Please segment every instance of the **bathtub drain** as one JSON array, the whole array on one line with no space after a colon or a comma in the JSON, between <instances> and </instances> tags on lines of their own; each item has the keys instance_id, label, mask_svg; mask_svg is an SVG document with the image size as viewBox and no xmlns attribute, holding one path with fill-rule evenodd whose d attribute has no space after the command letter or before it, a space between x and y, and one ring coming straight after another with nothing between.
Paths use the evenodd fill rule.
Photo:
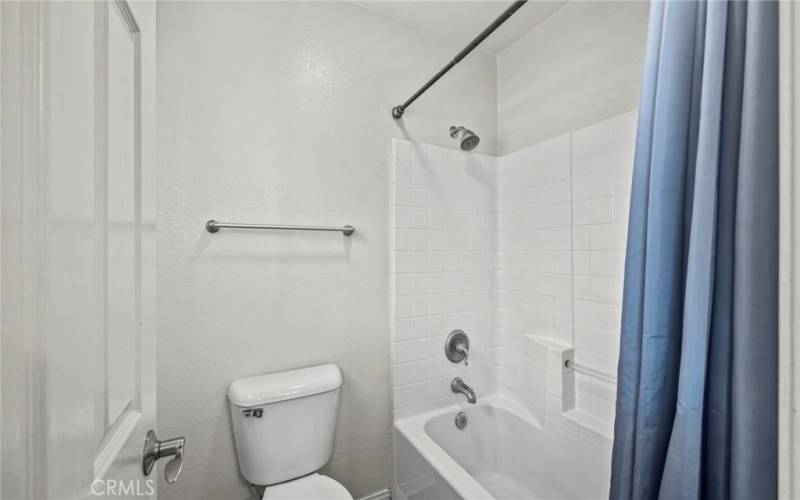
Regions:
<instances>
[{"instance_id":1,"label":"bathtub drain","mask_svg":"<svg viewBox=\"0 0 800 500\"><path fill-rule=\"evenodd\" d=\"M455 426L459 429L464 429L464 428L467 424L467 417L464 412L461 411L456 414L455 419Z\"/></svg>"}]
</instances>

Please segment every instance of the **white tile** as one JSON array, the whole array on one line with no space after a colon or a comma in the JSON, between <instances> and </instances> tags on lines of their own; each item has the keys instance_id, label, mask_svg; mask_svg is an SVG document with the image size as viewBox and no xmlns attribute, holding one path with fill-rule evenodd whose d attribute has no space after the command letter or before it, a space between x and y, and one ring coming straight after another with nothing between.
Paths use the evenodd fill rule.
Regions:
<instances>
[{"instance_id":1,"label":"white tile","mask_svg":"<svg viewBox=\"0 0 800 500\"><path fill-rule=\"evenodd\" d=\"M410 295L413 289L412 286L412 274L399 274L395 273L393 276L394 294L395 296L399 296Z\"/></svg>"},{"instance_id":2,"label":"white tile","mask_svg":"<svg viewBox=\"0 0 800 500\"><path fill-rule=\"evenodd\" d=\"M619 332L620 314L620 309L617 305L574 299L574 319L576 326L580 325L612 331Z\"/></svg>"},{"instance_id":3,"label":"white tile","mask_svg":"<svg viewBox=\"0 0 800 500\"><path fill-rule=\"evenodd\" d=\"M423 337L418 339L398 342L395 345L395 363L402 363L412 361L416 361L434 357L437 352L438 343L432 339Z\"/></svg>"},{"instance_id":4,"label":"white tile","mask_svg":"<svg viewBox=\"0 0 800 500\"><path fill-rule=\"evenodd\" d=\"M575 341L576 351L580 352L584 350L593 352L608 357L614 357L618 356L619 348L619 335L610 331L585 325L581 325L575 324Z\"/></svg>"},{"instance_id":5,"label":"white tile","mask_svg":"<svg viewBox=\"0 0 800 500\"><path fill-rule=\"evenodd\" d=\"M591 275L596 276L619 277L624 276L625 252L621 250L598 250L590 252L590 261Z\"/></svg>"},{"instance_id":6,"label":"white tile","mask_svg":"<svg viewBox=\"0 0 800 500\"><path fill-rule=\"evenodd\" d=\"M402 340L412 338L411 320L407 318L397 318L394 320L395 340Z\"/></svg>"},{"instance_id":7,"label":"white tile","mask_svg":"<svg viewBox=\"0 0 800 500\"><path fill-rule=\"evenodd\" d=\"M591 253L588 251L574 251L573 254L573 258L574 274L579 275L589 275L591 272Z\"/></svg>"},{"instance_id":8,"label":"white tile","mask_svg":"<svg viewBox=\"0 0 800 500\"><path fill-rule=\"evenodd\" d=\"M616 388L615 384L606 381L590 375L578 374L575 385L576 389L576 395L582 402L581 406L585 407L590 404L594 410L592 413L596 415L602 411L602 416L608 417L612 417L616 399Z\"/></svg>"},{"instance_id":9,"label":"white tile","mask_svg":"<svg viewBox=\"0 0 800 500\"><path fill-rule=\"evenodd\" d=\"M609 223L614 222L614 199L611 197L600 198L585 200L578 200L573 203L573 218L574 224L579 225Z\"/></svg>"},{"instance_id":10,"label":"white tile","mask_svg":"<svg viewBox=\"0 0 800 500\"><path fill-rule=\"evenodd\" d=\"M411 203L411 184L405 184L395 183L393 188L393 192L394 196L393 201L394 205L399 206L409 206Z\"/></svg>"},{"instance_id":11,"label":"white tile","mask_svg":"<svg viewBox=\"0 0 800 500\"><path fill-rule=\"evenodd\" d=\"M415 229L428 229L428 222L429 210L425 208L416 207L411 209L411 226Z\"/></svg>"},{"instance_id":12,"label":"white tile","mask_svg":"<svg viewBox=\"0 0 800 500\"><path fill-rule=\"evenodd\" d=\"M409 273L413 271L413 257L412 252L408 251L398 251L400 250L394 252L394 258L393 260L394 264L393 271L396 273Z\"/></svg>"},{"instance_id":13,"label":"white tile","mask_svg":"<svg viewBox=\"0 0 800 500\"><path fill-rule=\"evenodd\" d=\"M614 193L615 170L611 170L592 174L577 176L573 177L573 194L572 199L575 201L595 198L612 196Z\"/></svg>"},{"instance_id":14,"label":"white tile","mask_svg":"<svg viewBox=\"0 0 800 500\"><path fill-rule=\"evenodd\" d=\"M614 223L612 224L600 224L587 227L590 232L590 246L592 250L624 250L627 236L627 224L621 223Z\"/></svg>"},{"instance_id":15,"label":"white tile","mask_svg":"<svg viewBox=\"0 0 800 500\"><path fill-rule=\"evenodd\" d=\"M630 193L632 182L633 163L629 164L631 165L615 170L613 176L613 188L614 194L626 194Z\"/></svg>"},{"instance_id":16,"label":"white tile","mask_svg":"<svg viewBox=\"0 0 800 500\"><path fill-rule=\"evenodd\" d=\"M630 194L624 194L622 195L618 195L613 197L613 218L614 222L625 222L628 220L630 207Z\"/></svg>"},{"instance_id":17,"label":"white tile","mask_svg":"<svg viewBox=\"0 0 800 500\"><path fill-rule=\"evenodd\" d=\"M539 343L525 341L529 333L575 345L574 358L604 372L615 369L618 346L619 317L630 182L632 137L627 137L636 114L609 120L497 158L468 155L452 149L423 145L393 146L393 293L394 329L393 366L396 408L424 408L433 402L459 401L450 393L448 383L456 373L466 375L475 388L497 383L518 392L527 408L596 447L599 433L578 435L578 425L563 417L563 412L577 408L600 421L609 415L601 391L584 382L579 390L573 371L563 371L563 351L553 354ZM440 353L446 334L455 327L467 330L472 342L473 358L469 368L448 363Z\"/></svg>"},{"instance_id":18,"label":"white tile","mask_svg":"<svg viewBox=\"0 0 800 500\"><path fill-rule=\"evenodd\" d=\"M428 205L429 197L428 199L429 192L427 187L423 185L411 185L410 188L410 205L417 207L427 207Z\"/></svg>"},{"instance_id":19,"label":"white tile","mask_svg":"<svg viewBox=\"0 0 800 500\"><path fill-rule=\"evenodd\" d=\"M408 318L412 316L411 297L401 297L403 296L394 298L394 304L395 318Z\"/></svg>"},{"instance_id":20,"label":"white tile","mask_svg":"<svg viewBox=\"0 0 800 500\"><path fill-rule=\"evenodd\" d=\"M411 183L412 179L411 164L406 161L396 161L394 164L394 174L393 181L396 183Z\"/></svg>"},{"instance_id":21,"label":"white tile","mask_svg":"<svg viewBox=\"0 0 800 500\"><path fill-rule=\"evenodd\" d=\"M425 230L418 230L411 231L411 248L418 251L423 250L427 250L429 245L429 232Z\"/></svg>"}]
</instances>

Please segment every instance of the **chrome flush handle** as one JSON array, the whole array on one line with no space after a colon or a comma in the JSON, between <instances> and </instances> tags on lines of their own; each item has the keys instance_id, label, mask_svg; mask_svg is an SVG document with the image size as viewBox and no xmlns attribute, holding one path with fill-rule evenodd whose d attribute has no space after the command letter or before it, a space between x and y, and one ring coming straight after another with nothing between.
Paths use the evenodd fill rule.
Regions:
<instances>
[{"instance_id":1,"label":"chrome flush handle","mask_svg":"<svg viewBox=\"0 0 800 500\"><path fill-rule=\"evenodd\" d=\"M146 437L143 452L143 459L142 463L144 476L148 476L152 470L157 460L167 457L174 457L165 465L165 478L168 484L175 483L182 469L185 444L185 438L181 437L160 441L153 430L149 430Z\"/></svg>"}]
</instances>

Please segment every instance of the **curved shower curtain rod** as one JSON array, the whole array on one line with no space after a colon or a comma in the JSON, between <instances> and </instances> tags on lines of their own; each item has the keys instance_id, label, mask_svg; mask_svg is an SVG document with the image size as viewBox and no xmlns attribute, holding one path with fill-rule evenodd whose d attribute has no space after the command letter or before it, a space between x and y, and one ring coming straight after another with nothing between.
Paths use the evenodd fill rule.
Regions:
<instances>
[{"instance_id":1,"label":"curved shower curtain rod","mask_svg":"<svg viewBox=\"0 0 800 500\"><path fill-rule=\"evenodd\" d=\"M395 106L392 110L392 114L393 118L397 119L401 118L406 109L420 96L437 81L475 48L528 1L526 0L519 0L514 2L496 19L463 49L443 68L438 72L429 80L416 92L402 104Z\"/></svg>"}]
</instances>

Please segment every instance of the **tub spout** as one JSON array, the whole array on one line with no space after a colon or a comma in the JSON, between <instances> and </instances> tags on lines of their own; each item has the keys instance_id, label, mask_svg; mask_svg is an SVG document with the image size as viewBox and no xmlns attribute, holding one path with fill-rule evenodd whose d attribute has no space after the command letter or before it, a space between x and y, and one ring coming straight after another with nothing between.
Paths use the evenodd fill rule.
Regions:
<instances>
[{"instance_id":1,"label":"tub spout","mask_svg":"<svg viewBox=\"0 0 800 500\"><path fill-rule=\"evenodd\" d=\"M477 401L474 390L463 381L460 377L456 377L451 384L451 388L452 392L465 395L469 404L475 404Z\"/></svg>"}]
</instances>

